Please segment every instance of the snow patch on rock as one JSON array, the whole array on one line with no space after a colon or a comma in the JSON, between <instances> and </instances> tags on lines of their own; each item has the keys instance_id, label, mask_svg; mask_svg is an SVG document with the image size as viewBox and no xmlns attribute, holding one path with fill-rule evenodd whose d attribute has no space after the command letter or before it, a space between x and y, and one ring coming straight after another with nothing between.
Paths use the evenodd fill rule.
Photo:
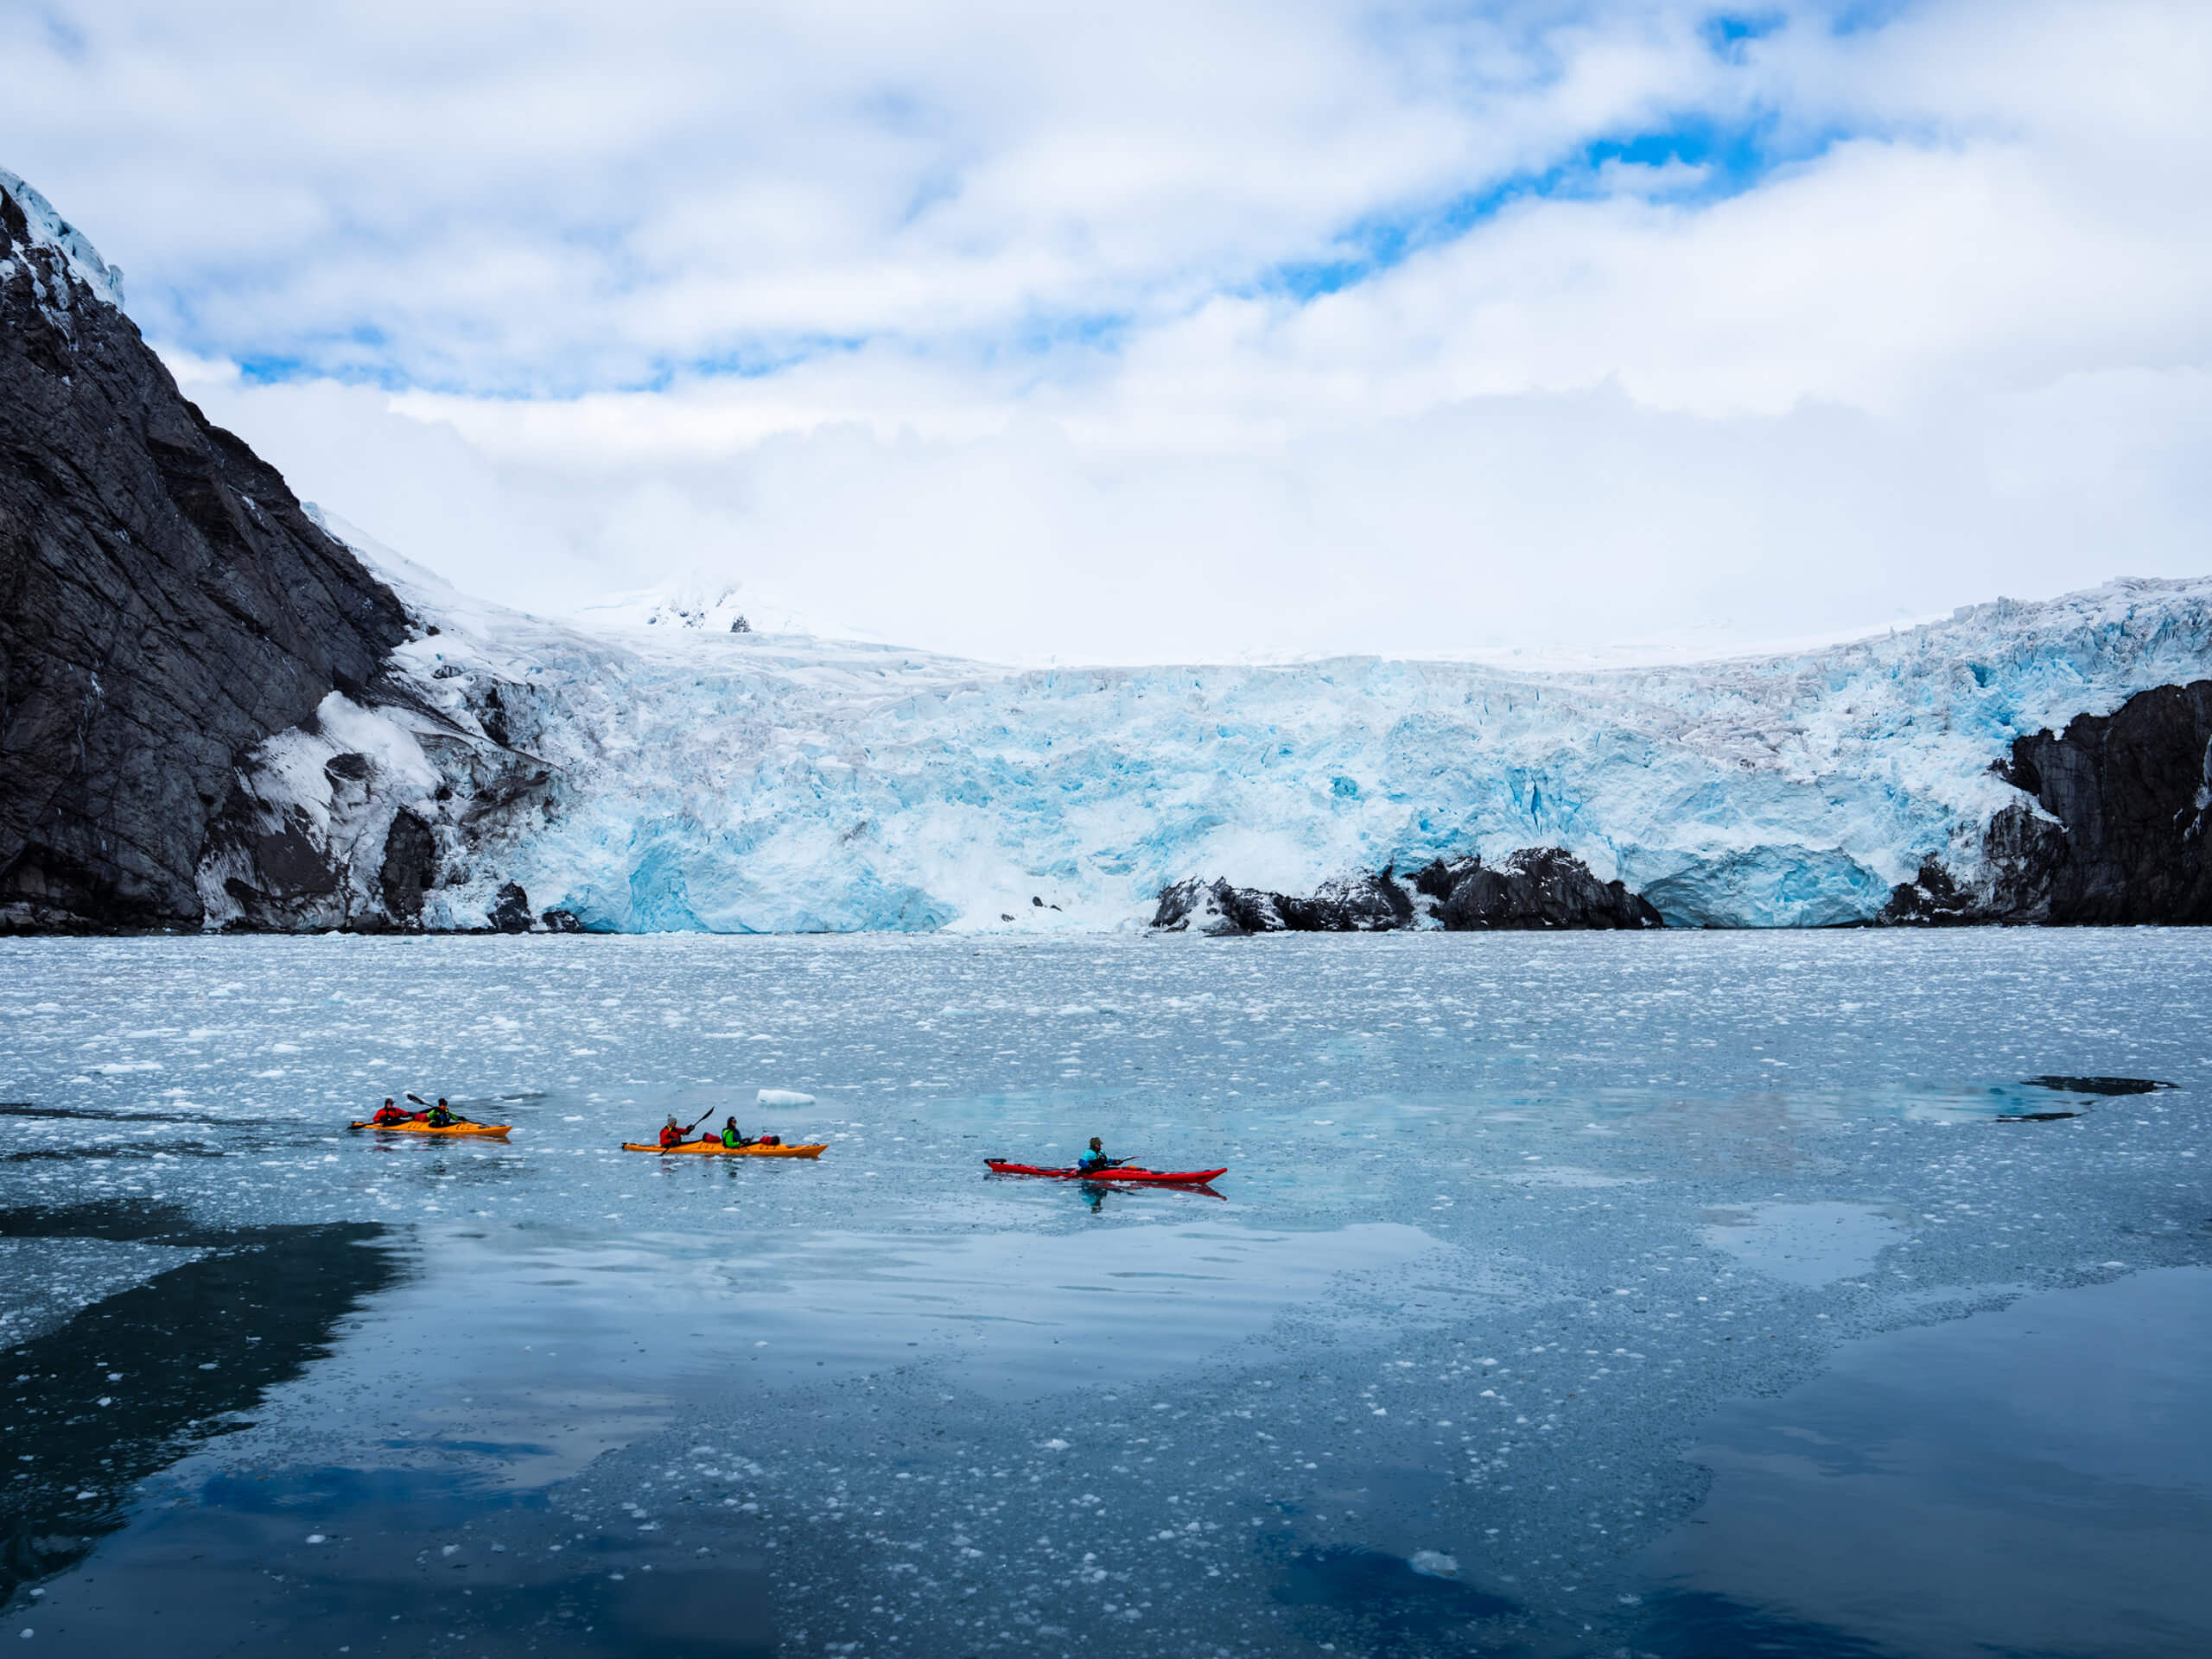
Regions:
<instances>
[{"instance_id":1,"label":"snow patch on rock","mask_svg":"<svg viewBox=\"0 0 2212 1659\"><path fill-rule=\"evenodd\" d=\"M29 226L31 245L52 249L71 273L91 288L97 297L119 310L124 307L123 270L104 262L89 239L60 216L40 191L8 169L0 168L0 191L16 199Z\"/></svg>"}]
</instances>

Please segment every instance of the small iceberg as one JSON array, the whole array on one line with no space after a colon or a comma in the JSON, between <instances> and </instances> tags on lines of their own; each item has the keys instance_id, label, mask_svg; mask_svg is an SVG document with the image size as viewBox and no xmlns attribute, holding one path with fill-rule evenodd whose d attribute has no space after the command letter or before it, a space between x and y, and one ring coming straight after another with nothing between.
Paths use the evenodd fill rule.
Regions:
<instances>
[{"instance_id":1,"label":"small iceberg","mask_svg":"<svg viewBox=\"0 0 2212 1659\"><path fill-rule=\"evenodd\" d=\"M792 1107L812 1105L816 1103L816 1096L809 1093L778 1089L763 1088L757 1092L756 1103L760 1106Z\"/></svg>"}]
</instances>

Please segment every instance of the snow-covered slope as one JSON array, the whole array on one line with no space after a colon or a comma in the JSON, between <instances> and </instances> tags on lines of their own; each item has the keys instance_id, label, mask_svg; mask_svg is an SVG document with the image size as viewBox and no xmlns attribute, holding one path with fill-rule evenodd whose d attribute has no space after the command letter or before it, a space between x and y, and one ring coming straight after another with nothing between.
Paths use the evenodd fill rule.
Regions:
<instances>
[{"instance_id":1,"label":"snow-covered slope","mask_svg":"<svg viewBox=\"0 0 2212 1659\"><path fill-rule=\"evenodd\" d=\"M746 632L753 629L745 600L735 584L713 582L693 574L652 588L613 597L584 608L575 619L588 632L645 628L704 630L720 632Z\"/></svg>"},{"instance_id":2,"label":"snow-covered slope","mask_svg":"<svg viewBox=\"0 0 2212 1659\"><path fill-rule=\"evenodd\" d=\"M625 931L1115 928L1141 925L1164 884L1196 874L1298 893L1338 875L1444 857L1556 845L1645 894L1674 925L1815 925L1868 918L1930 854L1970 868L1992 813L2025 798L1989 770L2018 734L2115 708L2138 690L2212 674L2212 580L2121 582L2038 605L1999 601L1910 632L1799 655L1681 667L1538 676L1478 666L1356 658L1274 667L1007 670L910 651L715 628L588 632L467 602L334 520L331 524L441 630L397 653L424 707L359 709L334 695L317 734L290 733L270 748L267 787L365 849L381 848L394 810L415 811L436 830L445 873L423 912L430 925L480 926L505 881L591 927ZM493 737L544 768L519 809L494 801L516 771L453 760L456 732L488 754ZM377 773L352 820L322 763L342 748L370 756ZM220 883L202 883L220 920Z\"/></svg>"},{"instance_id":3,"label":"snow-covered slope","mask_svg":"<svg viewBox=\"0 0 2212 1659\"><path fill-rule=\"evenodd\" d=\"M25 216L25 238L30 245L50 248L60 256L70 272L90 287L97 298L120 310L124 303L122 270L104 262L89 239L61 217L42 194L10 171L0 168L0 194L11 197ZM56 289L50 296L42 294L41 298L66 308L69 301L66 289Z\"/></svg>"}]
</instances>

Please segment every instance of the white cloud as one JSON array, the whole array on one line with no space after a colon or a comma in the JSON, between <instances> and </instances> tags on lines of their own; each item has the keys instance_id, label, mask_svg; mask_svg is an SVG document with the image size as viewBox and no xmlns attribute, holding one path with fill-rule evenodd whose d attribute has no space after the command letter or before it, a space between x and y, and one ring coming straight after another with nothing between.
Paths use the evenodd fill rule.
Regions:
<instances>
[{"instance_id":1,"label":"white cloud","mask_svg":"<svg viewBox=\"0 0 2212 1659\"><path fill-rule=\"evenodd\" d=\"M1723 54L1708 44L1706 9L1667 3L1510 6L1469 16L1424 8L1140 4L1080 15L990 5L258 10L193 16L114 0L79 26L80 52L22 12L0 22L0 47L24 63L5 156L130 270L134 310L207 402L316 498L461 582L540 608L691 569L733 575L822 623L996 656L1122 658L1324 650L1453 651L1572 639L1745 644L2133 575L2202 571L2212 414L2211 16L2193 4L1927 3L1841 34L1817 6ZM1269 273L1363 257L1395 226L1414 233L1397 261L1302 302ZM1548 181L1451 232L1454 207L1518 179ZM288 384L225 378L223 362L299 359ZM1683 139L1616 156L1592 144L1668 131ZM1741 180L1745 148L1798 160Z\"/></svg>"}]
</instances>

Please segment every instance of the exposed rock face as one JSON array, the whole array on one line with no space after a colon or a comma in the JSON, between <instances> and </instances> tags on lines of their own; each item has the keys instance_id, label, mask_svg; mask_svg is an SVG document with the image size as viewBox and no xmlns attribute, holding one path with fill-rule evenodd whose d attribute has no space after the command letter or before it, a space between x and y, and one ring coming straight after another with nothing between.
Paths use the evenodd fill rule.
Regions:
<instances>
[{"instance_id":1,"label":"exposed rock face","mask_svg":"<svg viewBox=\"0 0 2212 1659\"><path fill-rule=\"evenodd\" d=\"M547 698L537 687L445 661L436 626L415 626L400 601L241 442L204 420L121 313L119 278L33 189L0 171L0 931L215 926L256 931L575 928L574 917L532 918L523 888L501 878L515 843L552 815L559 769L536 753Z\"/></svg>"},{"instance_id":2,"label":"exposed rock face","mask_svg":"<svg viewBox=\"0 0 2212 1659\"><path fill-rule=\"evenodd\" d=\"M2212 921L2212 865L2203 839L2212 803L2212 680L2139 692L2109 716L2081 715L2059 734L2046 730L2015 740L2012 758L1994 769L2032 799L1999 811L1985 833L1980 870L1962 879L1931 859L1913 881L1897 887L1881 920L1888 924L2041 923L2054 925L2202 925Z\"/></svg>"},{"instance_id":3,"label":"exposed rock face","mask_svg":"<svg viewBox=\"0 0 2212 1659\"><path fill-rule=\"evenodd\" d=\"M421 917L424 893L434 885L437 863L435 839L429 824L411 811L397 811L387 832L382 864L378 872L378 885L387 914L402 926Z\"/></svg>"},{"instance_id":4,"label":"exposed rock face","mask_svg":"<svg viewBox=\"0 0 2212 1659\"><path fill-rule=\"evenodd\" d=\"M1312 897L1302 897L1236 887L1224 880L1192 878L1162 890L1151 926L1165 931L1197 931L1217 937L1274 931L1385 931L1411 924L1414 906L1402 886L1388 872L1348 881L1325 883Z\"/></svg>"},{"instance_id":5,"label":"exposed rock face","mask_svg":"<svg viewBox=\"0 0 2212 1659\"><path fill-rule=\"evenodd\" d=\"M488 913L488 919L493 929L499 932L516 933L531 931L532 919L526 892L519 884L509 880L501 887L494 904Z\"/></svg>"},{"instance_id":6,"label":"exposed rock face","mask_svg":"<svg viewBox=\"0 0 2212 1659\"><path fill-rule=\"evenodd\" d=\"M1162 890L1152 927L1165 931L1196 931L1218 936L1275 931L1372 931L1427 925L1448 931L1656 928L1664 925L1656 910L1619 882L1600 883L1581 861L1559 849L1527 849L1491 867L1475 858L1434 862L1408 879L1389 870L1345 881L1326 883L1311 897L1301 898L1193 878Z\"/></svg>"},{"instance_id":7,"label":"exposed rock face","mask_svg":"<svg viewBox=\"0 0 2212 1659\"><path fill-rule=\"evenodd\" d=\"M482 671L411 674L403 650L359 700L334 692L302 721L258 743L238 759L231 796L209 823L197 874L206 925L249 931L558 931L557 922L533 918L522 885L503 877L516 842L553 816L559 768L520 745L534 734L537 713L534 690Z\"/></svg>"},{"instance_id":8,"label":"exposed rock face","mask_svg":"<svg viewBox=\"0 0 2212 1659\"><path fill-rule=\"evenodd\" d=\"M1630 893L1620 880L1601 884L1582 861L1557 849L1526 849L1492 868L1475 859L1432 864L1414 879L1418 891L1438 900L1437 917L1448 931L1573 929L1637 930L1663 926L1660 913L1641 896Z\"/></svg>"},{"instance_id":9,"label":"exposed rock face","mask_svg":"<svg viewBox=\"0 0 2212 1659\"><path fill-rule=\"evenodd\" d=\"M13 175L0 174L0 929L198 926L204 910L196 875L210 827L225 811L241 758L266 737L309 719L333 690L359 696L410 628L400 601L308 518L279 474L190 404L114 302L120 286L85 242ZM256 855L276 881L312 888L331 877L293 827L263 829Z\"/></svg>"}]
</instances>

